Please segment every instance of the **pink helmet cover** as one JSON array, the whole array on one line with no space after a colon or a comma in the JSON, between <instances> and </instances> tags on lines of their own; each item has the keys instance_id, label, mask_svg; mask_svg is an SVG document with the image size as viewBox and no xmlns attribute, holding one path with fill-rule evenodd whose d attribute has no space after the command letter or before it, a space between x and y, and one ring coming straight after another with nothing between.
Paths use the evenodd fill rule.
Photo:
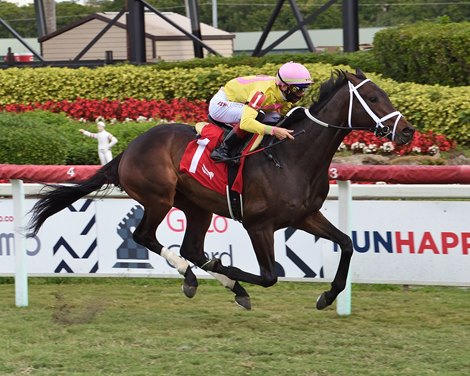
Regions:
<instances>
[{"instance_id":1,"label":"pink helmet cover","mask_svg":"<svg viewBox=\"0 0 470 376\"><path fill-rule=\"evenodd\" d=\"M299 63L295 63L291 61L282 65L278 71L276 75L276 82L279 86L281 84L294 85L308 85L312 83L310 73L306 67Z\"/></svg>"}]
</instances>

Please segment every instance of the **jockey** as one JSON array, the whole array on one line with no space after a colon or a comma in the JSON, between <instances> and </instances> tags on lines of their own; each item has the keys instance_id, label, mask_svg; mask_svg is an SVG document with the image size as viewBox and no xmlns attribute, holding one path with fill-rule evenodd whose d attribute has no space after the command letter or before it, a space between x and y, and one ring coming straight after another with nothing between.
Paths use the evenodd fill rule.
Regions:
<instances>
[{"instance_id":1,"label":"jockey","mask_svg":"<svg viewBox=\"0 0 470 376\"><path fill-rule=\"evenodd\" d=\"M272 135L281 140L286 138L293 139L292 131L284 128L262 124L263 112L274 112L284 116L291 108L293 104L301 100L307 88L312 84L310 73L304 65L292 62L281 65L275 77L269 76L255 76L239 77L231 80L214 95L209 104L209 119L233 126L231 130L220 145L211 154L212 159L218 161L230 158L230 151L236 146L240 145L249 133L254 133L262 135Z\"/></svg>"}]
</instances>

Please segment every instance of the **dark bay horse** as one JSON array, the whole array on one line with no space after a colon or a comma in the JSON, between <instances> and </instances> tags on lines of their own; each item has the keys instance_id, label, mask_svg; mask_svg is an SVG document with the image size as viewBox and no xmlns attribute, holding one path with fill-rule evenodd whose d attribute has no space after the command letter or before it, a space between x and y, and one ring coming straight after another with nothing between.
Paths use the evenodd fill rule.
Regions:
<instances>
[{"instance_id":1,"label":"dark bay horse","mask_svg":"<svg viewBox=\"0 0 470 376\"><path fill-rule=\"evenodd\" d=\"M86 195L110 185L118 186L144 207L144 216L132 235L137 243L162 256L184 276L183 290L189 298L195 295L198 282L186 259L213 275L226 287L234 292L236 302L247 309L251 308L250 296L238 281L269 287L277 282L274 252L274 231L290 226L337 243L341 249L339 265L330 289L322 293L317 300L316 307L322 309L332 304L345 285L353 249L351 239L327 220L320 211L329 191L328 170L333 157L344 137L354 129L366 129L400 144L410 142L415 130L393 106L385 92L367 78L359 69L356 74L334 70L330 79L322 84L318 100L308 108L297 108L285 121L284 126L297 132L305 132L292 140L278 145L274 148L282 168L276 167L262 152L246 158L243 174L243 225L249 236L260 267L260 275L249 273L232 266L224 266L219 259L207 259L204 253L204 239L214 213L227 217L231 216L224 196L205 188L190 176L179 172L180 161L188 143L195 139L194 127L183 124L170 124L156 126L132 141L125 151L99 170L96 174L84 182L71 186L56 185L53 189L44 193L33 209L29 229L35 234L46 219ZM182 210L187 217L187 227L180 250L181 257L164 247L156 238L156 229L173 206Z\"/></svg>"}]
</instances>

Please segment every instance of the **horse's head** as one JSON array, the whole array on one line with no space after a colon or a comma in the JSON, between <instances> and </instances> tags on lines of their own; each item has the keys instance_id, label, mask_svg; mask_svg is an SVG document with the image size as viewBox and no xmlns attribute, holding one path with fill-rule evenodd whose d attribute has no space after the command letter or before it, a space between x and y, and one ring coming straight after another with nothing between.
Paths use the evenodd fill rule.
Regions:
<instances>
[{"instance_id":1,"label":"horse's head","mask_svg":"<svg viewBox=\"0 0 470 376\"><path fill-rule=\"evenodd\" d=\"M380 88L366 77L360 69L356 69L356 74L344 72L346 78L349 91L348 125L351 129L358 128L364 129L365 128L372 130L378 137L385 137L399 144L405 144L411 141L415 130L412 126L392 104L387 94Z\"/></svg>"}]
</instances>

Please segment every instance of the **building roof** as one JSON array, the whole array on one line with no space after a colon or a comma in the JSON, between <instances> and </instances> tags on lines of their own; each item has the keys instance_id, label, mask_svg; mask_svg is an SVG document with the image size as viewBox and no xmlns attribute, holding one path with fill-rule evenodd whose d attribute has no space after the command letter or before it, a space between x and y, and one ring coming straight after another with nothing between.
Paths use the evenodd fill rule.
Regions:
<instances>
[{"instance_id":1,"label":"building roof","mask_svg":"<svg viewBox=\"0 0 470 376\"><path fill-rule=\"evenodd\" d=\"M145 32L147 38L158 40L189 39L186 35L154 12L144 12L145 22ZM107 24L116 17L119 12L104 12L93 14L66 26L39 39L39 42L43 42L56 36L71 30L92 20L100 20ZM213 27L204 23L200 23L200 27L202 38L207 40L214 39L234 39L236 35ZM182 28L189 33L192 33L191 23L189 18L174 12L160 12L168 19ZM124 13L115 24L115 27L126 28L127 18Z\"/></svg>"}]
</instances>

